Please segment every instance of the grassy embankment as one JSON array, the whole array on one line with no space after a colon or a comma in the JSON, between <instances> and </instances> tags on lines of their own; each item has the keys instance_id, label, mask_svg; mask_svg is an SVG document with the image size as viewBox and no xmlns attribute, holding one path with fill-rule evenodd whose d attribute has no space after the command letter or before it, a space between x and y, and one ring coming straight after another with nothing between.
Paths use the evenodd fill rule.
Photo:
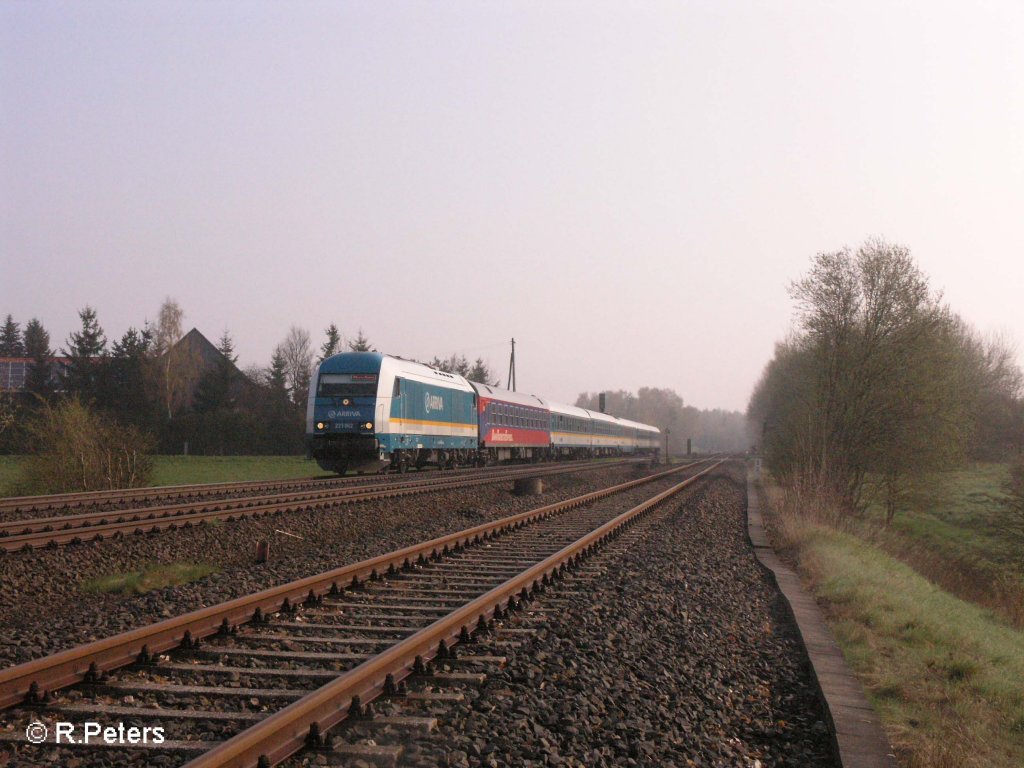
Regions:
<instances>
[{"instance_id":1,"label":"grassy embankment","mask_svg":"<svg viewBox=\"0 0 1024 768\"><path fill-rule=\"evenodd\" d=\"M303 456L156 456L155 463L153 485L170 485L257 480L276 480L324 475L315 462L307 461ZM21 457L13 456L0 456L0 496L17 494Z\"/></svg>"},{"instance_id":2,"label":"grassy embankment","mask_svg":"<svg viewBox=\"0 0 1024 768\"><path fill-rule=\"evenodd\" d=\"M933 487L915 494L889 531L880 528L881 510L871 507L865 519L837 525L818 509L797 511L801 504L774 487L768 490L770 517L775 542L796 564L821 604L846 658L863 682L903 764L915 768L957 766L1024 766L1024 637L1019 599L1024 592L1024 557L1020 542L1005 532L1006 513L999 503L1005 466L982 465L933 478Z\"/></svg>"}]
</instances>

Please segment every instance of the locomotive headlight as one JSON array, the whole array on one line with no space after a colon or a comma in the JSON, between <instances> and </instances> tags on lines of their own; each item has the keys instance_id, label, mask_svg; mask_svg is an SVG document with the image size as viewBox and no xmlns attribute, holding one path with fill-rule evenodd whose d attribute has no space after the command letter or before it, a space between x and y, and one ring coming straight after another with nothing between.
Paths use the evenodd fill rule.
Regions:
<instances>
[{"instance_id":1,"label":"locomotive headlight","mask_svg":"<svg viewBox=\"0 0 1024 768\"><path fill-rule=\"evenodd\" d=\"M368 422L364 425L367 430L372 430L374 426L373 422Z\"/></svg>"},{"instance_id":2,"label":"locomotive headlight","mask_svg":"<svg viewBox=\"0 0 1024 768\"><path fill-rule=\"evenodd\" d=\"M342 405L347 406L351 405L351 400L347 398L346 398L342 400Z\"/></svg>"},{"instance_id":3,"label":"locomotive headlight","mask_svg":"<svg viewBox=\"0 0 1024 768\"><path fill-rule=\"evenodd\" d=\"M326 426L324 422L317 422L316 427L319 430L324 430Z\"/></svg>"}]
</instances>

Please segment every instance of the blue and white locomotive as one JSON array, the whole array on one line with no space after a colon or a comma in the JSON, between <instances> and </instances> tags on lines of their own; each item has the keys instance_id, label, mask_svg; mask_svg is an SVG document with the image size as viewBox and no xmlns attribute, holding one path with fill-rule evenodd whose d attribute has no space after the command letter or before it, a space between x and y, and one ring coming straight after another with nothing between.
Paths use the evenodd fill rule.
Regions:
<instances>
[{"instance_id":1,"label":"blue and white locomotive","mask_svg":"<svg viewBox=\"0 0 1024 768\"><path fill-rule=\"evenodd\" d=\"M412 361L371 352L355 352L330 356L319 365L310 382L306 435L308 451L324 470L343 473L349 470L382 471L391 468L400 472L429 465L447 467L490 464L506 460L534 461L618 454L652 454L658 452L660 430L653 427L479 383Z\"/></svg>"}]
</instances>

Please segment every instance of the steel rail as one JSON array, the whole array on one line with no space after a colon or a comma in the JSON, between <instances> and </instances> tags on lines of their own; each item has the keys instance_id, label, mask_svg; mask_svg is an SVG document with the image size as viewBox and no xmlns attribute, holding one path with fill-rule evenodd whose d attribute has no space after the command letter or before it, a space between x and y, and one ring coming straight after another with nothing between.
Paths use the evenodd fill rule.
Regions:
<instances>
[{"instance_id":1,"label":"steel rail","mask_svg":"<svg viewBox=\"0 0 1024 768\"><path fill-rule=\"evenodd\" d=\"M61 493L0 498L0 512L15 509L35 510L77 506L104 501L118 501L142 498L172 498L196 494L207 495L268 489L279 487L311 486L319 484L346 483L365 479L359 476L339 477L314 477L272 481L251 481L193 484Z\"/></svg>"},{"instance_id":2,"label":"steel rail","mask_svg":"<svg viewBox=\"0 0 1024 768\"><path fill-rule=\"evenodd\" d=\"M216 519L231 520L284 512L319 509L341 503L352 503L393 498L424 493L473 487L521 477L541 477L620 466L630 461L625 460L582 467L518 468L490 473L482 477L476 474L456 477L446 476L297 494L283 494L283 501L272 497L251 497L168 506L62 516L33 520L10 521L0 525L0 551L14 552L160 530L192 527ZM24 532L11 534L17 528Z\"/></svg>"},{"instance_id":3,"label":"steel rail","mask_svg":"<svg viewBox=\"0 0 1024 768\"><path fill-rule=\"evenodd\" d=\"M65 687L138 660L149 660L157 654L250 621L305 601L312 603L324 595L337 594L345 587L376 579L382 574L440 557L447 552L459 551L468 544L487 540L503 532L688 469L704 461L685 465L469 528L359 562L185 614L5 669L0 672L0 708L10 707L23 701L36 702L48 691Z\"/></svg>"},{"instance_id":4,"label":"steel rail","mask_svg":"<svg viewBox=\"0 0 1024 768\"><path fill-rule=\"evenodd\" d=\"M186 768L240 768L269 766L280 762L305 746L322 740L322 734L347 717L354 704L361 707L383 693L386 685L398 683L412 673L413 669L447 653L463 637L501 611L519 596L523 598L547 585L568 566L616 534L626 525L687 487L719 465L720 461L625 512L547 558L384 651L371 659L186 764Z\"/></svg>"},{"instance_id":5,"label":"steel rail","mask_svg":"<svg viewBox=\"0 0 1024 768\"><path fill-rule=\"evenodd\" d=\"M352 476L325 476L267 481L250 481L189 484L122 489L11 497L0 497L0 513L23 509L28 512L46 509L78 507L94 503L127 501L133 499L167 499L237 493L266 490L271 491L276 488L314 488L320 485L343 487L353 484L372 484L375 478L382 480L387 475L356 475ZM446 474L471 472L475 469L446 470ZM580 461L573 464L589 463Z\"/></svg>"},{"instance_id":6,"label":"steel rail","mask_svg":"<svg viewBox=\"0 0 1024 768\"><path fill-rule=\"evenodd\" d=\"M265 504L336 498L341 499L367 492L396 488L414 488L442 485L468 476L437 473L420 478L392 479L324 489L313 489L254 496L247 496L101 511L0 521L0 537L83 527L93 523L118 523L162 517L179 516L191 511L227 511L238 508L245 508ZM524 474L539 476L607 467L621 466L629 460L620 460L590 466L568 465L538 468L515 467L491 468L473 471L471 478L514 478Z\"/></svg>"}]
</instances>

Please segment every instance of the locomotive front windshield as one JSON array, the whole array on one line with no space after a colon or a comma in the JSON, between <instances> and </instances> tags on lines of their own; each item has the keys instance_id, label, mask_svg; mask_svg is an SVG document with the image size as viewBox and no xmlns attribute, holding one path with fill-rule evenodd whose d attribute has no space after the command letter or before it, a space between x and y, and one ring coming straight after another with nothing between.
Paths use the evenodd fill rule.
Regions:
<instances>
[{"instance_id":1,"label":"locomotive front windshield","mask_svg":"<svg viewBox=\"0 0 1024 768\"><path fill-rule=\"evenodd\" d=\"M319 379L317 392L317 396L329 397L376 396L378 376L374 374L322 374Z\"/></svg>"}]
</instances>

